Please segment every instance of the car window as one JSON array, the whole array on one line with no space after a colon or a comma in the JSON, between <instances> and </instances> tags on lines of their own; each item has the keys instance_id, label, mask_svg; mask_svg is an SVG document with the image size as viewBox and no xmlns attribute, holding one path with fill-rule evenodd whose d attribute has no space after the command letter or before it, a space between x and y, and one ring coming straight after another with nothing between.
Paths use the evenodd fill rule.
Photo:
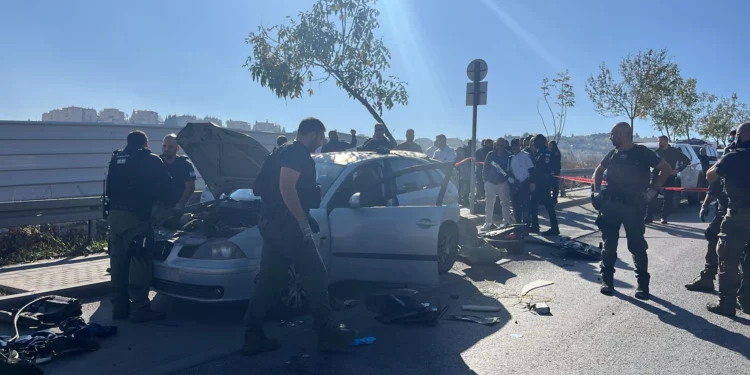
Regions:
<instances>
[{"instance_id":1,"label":"car window","mask_svg":"<svg viewBox=\"0 0 750 375\"><path fill-rule=\"evenodd\" d=\"M689 149L688 146L684 145L679 145L679 150L688 157L691 161L691 162L694 161L693 158L692 154Z\"/></svg>"},{"instance_id":2,"label":"car window","mask_svg":"<svg viewBox=\"0 0 750 375\"><path fill-rule=\"evenodd\" d=\"M348 175L336 192L331 202L332 207L348 207L350 197L356 193L360 193L360 207L377 207L386 205L384 185L380 184L374 185L383 178L383 164L379 161L366 162Z\"/></svg>"},{"instance_id":3,"label":"car window","mask_svg":"<svg viewBox=\"0 0 750 375\"><path fill-rule=\"evenodd\" d=\"M396 188L396 194L402 194L426 189L435 185L426 171L418 171L420 172L409 173L395 178ZM395 158L389 160L392 171L395 172L411 167L426 164L417 160L404 158Z\"/></svg>"},{"instance_id":4,"label":"car window","mask_svg":"<svg viewBox=\"0 0 750 375\"><path fill-rule=\"evenodd\" d=\"M320 161L316 161L316 176L317 184L321 186L321 196L325 195L330 188L340 175L346 167L345 165L336 164L331 162Z\"/></svg>"}]
</instances>

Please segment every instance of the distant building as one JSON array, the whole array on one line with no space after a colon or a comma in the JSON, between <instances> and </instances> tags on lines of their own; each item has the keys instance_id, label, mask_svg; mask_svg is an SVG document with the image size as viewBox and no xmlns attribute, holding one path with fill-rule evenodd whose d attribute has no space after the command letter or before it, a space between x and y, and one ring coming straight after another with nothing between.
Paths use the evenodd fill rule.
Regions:
<instances>
[{"instance_id":1,"label":"distant building","mask_svg":"<svg viewBox=\"0 0 750 375\"><path fill-rule=\"evenodd\" d=\"M117 109L111 108L106 108L99 111L98 122L105 122L119 124L125 123L125 113Z\"/></svg>"},{"instance_id":2,"label":"distant building","mask_svg":"<svg viewBox=\"0 0 750 375\"><path fill-rule=\"evenodd\" d=\"M78 122L97 122L97 113L94 109L71 106L60 109L55 109L45 113L42 116L42 121Z\"/></svg>"},{"instance_id":3,"label":"distant building","mask_svg":"<svg viewBox=\"0 0 750 375\"><path fill-rule=\"evenodd\" d=\"M243 121L232 120L228 120L226 124L228 129L232 129L250 131L252 130L252 126L249 122Z\"/></svg>"},{"instance_id":4,"label":"distant building","mask_svg":"<svg viewBox=\"0 0 750 375\"><path fill-rule=\"evenodd\" d=\"M176 116L175 120L176 122L176 126L181 128L185 127L188 123L194 122L198 122L199 120L196 116L192 115L182 115L180 116Z\"/></svg>"},{"instance_id":5,"label":"distant building","mask_svg":"<svg viewBox=\"0 0 750 375\"><path fill-rule=\"evenodd\" d=\"M158 113L154 111L142 110L133 110L129 120L133 124L143 125L154 124L158 124L159 120Z\"/></svg>"},{"instance_id":6,"label":"distant building","mask_svg":"<svg viewBox=\"0 0 750 375\"><path fill-rule=\"evenodd\" d=\"M219 126L223 126L223 122L221 119L214 117L209 116L205 116L203 120L203 121L210 122L214 124Z\"/></svg>"},{"instance_id":7,"label":"distant building","mask_svg":"<svg viewBox=\"0 0 750 375\"><path fill-rule=\"evenodd\" d=\"M253 131L262 132L269 132L280 133L281 131L281 126L278 124L267 122L259 122L257 120L253 126Z\"/></svg>"}]
</instances>

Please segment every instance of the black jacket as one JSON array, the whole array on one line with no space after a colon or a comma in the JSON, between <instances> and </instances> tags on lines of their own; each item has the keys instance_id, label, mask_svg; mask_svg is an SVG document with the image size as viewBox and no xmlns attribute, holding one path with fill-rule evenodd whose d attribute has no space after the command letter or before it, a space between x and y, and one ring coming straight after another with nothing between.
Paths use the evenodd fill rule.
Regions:
<instances>
[{"instance_id":1,"label":"black jacket","mask_svg":"<svg viewBox=\"0 0 750 375\"><path fill-rule=\"evenodd\" d=\"M339 140L332 140L327 143L322 147L321 151L322 153L335 152L339 152L348 150L348 149L356 147L357 141L356 135L352 135L351 143L346 142Z\"/></svg>"}]
</instances>

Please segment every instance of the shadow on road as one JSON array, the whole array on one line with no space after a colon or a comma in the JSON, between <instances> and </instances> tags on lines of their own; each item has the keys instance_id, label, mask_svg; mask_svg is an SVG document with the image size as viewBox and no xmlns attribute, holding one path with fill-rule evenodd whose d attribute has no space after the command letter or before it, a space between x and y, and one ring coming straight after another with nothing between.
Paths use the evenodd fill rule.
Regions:
<instances>
[{"instance_id":1,"label":"shadow on road","mask_svg":"<svg viewBox=\"0 0 750 375\"><path fill-rule=\"evenodd\" d=\"M730 331L709 322L705 319L690 312L667 301L652 295L650 300L670 311L664 311L648 303L620 293L616 293L616 296L622 300L629 302L641 308L658 316L661 321L672 326L689 332L699 339L710 342L714 344L742 355L750 360L750 338L738 333ZM746 325L750 324L750 320L739 317L729 318Z\"/></svg>"}]
</instances>

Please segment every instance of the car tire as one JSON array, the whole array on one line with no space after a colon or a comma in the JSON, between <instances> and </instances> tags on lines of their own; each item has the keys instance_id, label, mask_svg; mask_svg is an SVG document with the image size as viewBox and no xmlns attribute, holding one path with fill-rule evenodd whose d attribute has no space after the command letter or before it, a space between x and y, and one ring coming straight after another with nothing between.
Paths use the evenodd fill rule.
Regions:
<instances>
[{"instance_id":1,"label":"car tire","mask_svg":"<svg viewBox=\"0 0 750 375\"><path fill-rule=\"evenodd\" d=\"M287 271L287 281L285 286L280 289L278 295L276 312L283 318L289 318L302 315L308 310L309 302L306 292L299 276L296 271L295 265L291 264Z\"/></svg>"},{"instance_id":2,"label":"car tire","mask_svg":"<svg viewBox=\"0 0 750 375\"><path fill-rule=\"evenodd\" d=\"M455 224L447 223L441 226L438 236L438 247L437 251L438 261L438 270L439 274L444 274L451 270L456 260L458 251L458 229Z\"/></svg>"}]
</instances>

